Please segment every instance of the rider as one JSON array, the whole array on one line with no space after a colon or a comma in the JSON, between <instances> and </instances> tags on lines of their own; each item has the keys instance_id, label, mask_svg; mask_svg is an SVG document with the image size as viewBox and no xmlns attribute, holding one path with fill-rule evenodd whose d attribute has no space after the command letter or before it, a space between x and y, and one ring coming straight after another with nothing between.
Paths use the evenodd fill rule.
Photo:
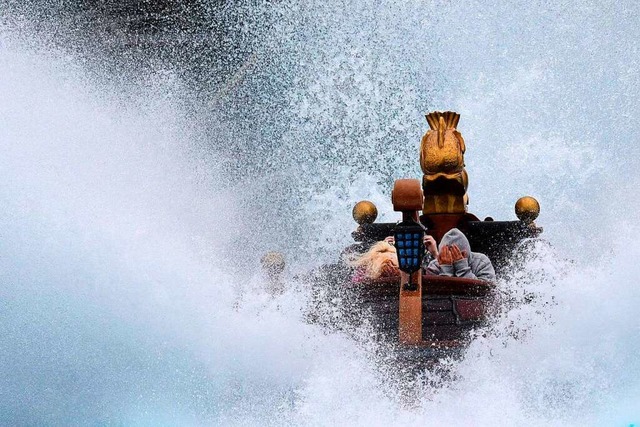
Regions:
<instances>
[{"instance_id":1,"label":"rider","mask_svg":"<svg viewBox=\"0 0 640 427\"><path fill-rule=\"evenodd\" d=\"M385 241L381 241L376 243L366 252L348 261L348 262L355 270L352 280L354 282L361 282L370 279L376 279L384 277L394 277L399 275L399 270L396 249L386 238Z\"/></svg>"},{"instance_id":2,"label":"rider","mask_svg":"<svg viewBox=\"0 0 640 427\"><path fill-rule=\"evenodd\" d=\"M469 243L465 235L458 228L453 228L446 233L443 237L438 248L439 250L425 269L427 274L439 275L453 277L459 277L491 281L495 280L495 272L490 260L486 255L476 252L471 252Z\"/></svg>"}]
</instances>

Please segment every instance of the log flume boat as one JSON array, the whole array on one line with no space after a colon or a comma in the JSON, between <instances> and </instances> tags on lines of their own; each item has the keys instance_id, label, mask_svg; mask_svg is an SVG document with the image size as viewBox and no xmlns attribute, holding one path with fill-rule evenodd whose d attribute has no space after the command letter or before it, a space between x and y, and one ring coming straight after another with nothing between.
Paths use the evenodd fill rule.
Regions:
<instances>
[{"instance_id":1,"label":"log flume boat","mask_svg":"<svg viewBox=\"0 0 640 427\"><path fill-rule=\"evenodd\" d=\"M534 223L541 208L534 198L525 195L515 203L516 221L496 221L490 217L481 220L468 211L468 176L464 166L465 141L456 127L461 116L453 111L429 113L426 117L430 128L422 138L420 152L420 164L424 174L421 181L416 179L402 179L396 181L391 195L394 209L398 214L399 223L376 223L377 207L370 201L360 201L354 206L353 216L359 227L352 233L355 243L344 249L343 254L362 254L375 243L391 236L402 239L415 239L413 247L407 240L410 250L398 250L399 276L353 281L354 270L344 261L318 268L306 279L314 291L309 313L310 320L333 329L348 330L367 325L377 341L390 344L404 360L432 361L447 355L458 354L469 342L475 331L490 319L493 301L496 296L495 283L467 278L427 275L420 266L424 251L423 234L431 235L439 244L445 233L454 228L460 229L468 239L473 252L481 252L489 257L498 277L505 274L515 250L526 240L537 238L543 230Z\"/></svg>"}]
</instances>

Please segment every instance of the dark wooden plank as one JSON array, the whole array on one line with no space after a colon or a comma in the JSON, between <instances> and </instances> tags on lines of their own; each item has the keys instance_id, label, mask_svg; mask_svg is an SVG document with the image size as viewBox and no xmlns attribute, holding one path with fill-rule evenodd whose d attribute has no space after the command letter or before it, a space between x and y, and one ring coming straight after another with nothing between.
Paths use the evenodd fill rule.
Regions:
<instances>
[{"instance_id":1,"label":"dark wooden plank","mask_svg":"<svg viewBox=\"0 0 640 427\"><path fill-rule=\"evenodd\" d=\"M462 340L465 335L466 329L459 325L427 325L423 324L423 339L430 341L438 341L442 340L451 341L451 340L455 341Z\"/></svg>"},{"instance_id":2,"label":"dark wooden plank","mask_svg":"<svg viewBox=\"0 0 640 427\"><path fill-rule=\"evenodd\" d=\"M479 280L443 276L423 275L423 298L430 296L457 295L458 296L481 296L490 295L496 286L492 283ZM348 283L346 287L364 298L373 298L390 295L399 295L399 277L390 277L356 283Z\"/></svg>"},{"instance_id":3,"label":"dark wooden plank","mask_svg":"<svg viewBox=\"0 0 640 427\"><path fill-rule=\"evenodd\" d=\"M428 297L427 299L423 299L423 311L449 311L453 309L453 304L451 298L436 298Z\"/></svg>"},{"instance_id":4,"label":"dark wooden plank","mask_svg":"<svg viewBox=\"0 0 640 427\"><path fill-rule=\"evenodd\" d=\"M423 325L428 326L437 325L441 325L456 324L457 319L455 315L452 311L433 311L431 312L423 313Z\"/></svg>"},{"instance_id":5,"label":"dark wooden plank","mask_svg":"<svg viewBox=\"0 0 640 427\"><path fill-rule=\"evenodd\" d=\"M486 305L484 301L479 299L454 299L455 312L459 321L477 321L485 319L486 313Z\"/></svg>"}]
</instances>

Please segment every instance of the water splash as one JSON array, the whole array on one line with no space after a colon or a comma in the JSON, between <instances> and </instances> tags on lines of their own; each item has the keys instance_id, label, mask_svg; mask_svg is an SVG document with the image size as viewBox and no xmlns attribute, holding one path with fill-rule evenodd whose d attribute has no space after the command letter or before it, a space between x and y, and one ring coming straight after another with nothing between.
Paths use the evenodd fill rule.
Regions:
<instances>
[{"instance_id":1,"label":"water splash","mask_svg":"<svg viewBox=\"0 0 640 427\"><path fill-rule=\"evenodd\" d=\"M637 293L638 216L635 212L638 160L636 118L639 91L637 5L618 2L546 5L415 2L409 5L363 1L346 4L311 2L244 7L242 14L268 17L274 26L246 29L257 64L222 99L210 104L210 96L196 114L183 97L194 89L170 64L153 75L142 89L109 84L95 75L103 73L48 48L35 53L4 31L0 43L0 142L2 146L0 203L1 351L0 421L7 424L105 423L148 424L475 424L568 424L637 422L639 402ZM513 202L522 194L536 195L543 207L539 221L556 250L541 248L522 272L500 283L506 302L490 331L473 343L463 361L452 365L458 379L434 389L424 385L420 403L403 405L394 384L371 363L369 353L345 337L325 333L302 319L305 289L296 285L277 302L265 299L255 272L248 268L268 248L286 249L293 270L335 258L335 250L348 242L350 208L357 199L372 198L390 212L385 196L394 178L420 175L416 154L425 111L437 108L457 109L462 115L461 129L467 141L472 212L510 219Z\"/></svg>"}]
</instances>

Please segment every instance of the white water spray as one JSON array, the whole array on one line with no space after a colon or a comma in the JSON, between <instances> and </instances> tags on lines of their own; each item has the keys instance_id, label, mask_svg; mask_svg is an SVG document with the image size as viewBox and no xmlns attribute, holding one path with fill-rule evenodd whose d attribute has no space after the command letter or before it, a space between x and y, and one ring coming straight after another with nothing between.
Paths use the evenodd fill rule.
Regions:
<instances>
[{"instance_id":1,"label":"white water spray","mask_svg":"<svg viewBox=\"0 0 640 427\"><path fill-rule=\"evenodd\" d=\"M165 82L136 93L95 83L75 62L44 53L34 54L3 33L0 48L0 179L1 368L0 421L6 424L122 423L127 424L396 424L632 424L640 420L640 383L637 261L640 254L637 206L638 131L632 118L638 117L639 73L635 4L555 4L551 6L414 3L410 6L361 1L338 8L329 2L278 5L274 13L282 22L262 46L275 60L274 75L291 73L285 115L292 118L275 151L246 181L265 183L258 189L229 184L219 166L231 161L223 154L200 149L205 133L180 110L180 83ZM509 219L516 197L531 193L542 202L540 222L555 250L540 248L524 272L499 284L510 301L531 300L505 308L486 337L478 338L455 369L457 379L436 389L425 388L420 403L404 406L362 349L341 335L327 335L301 318L305 289L293 289L274 304L248 293L251 275L228 267L237 261L243 265L276 242L291 255L320 254L311 264L331 259L348 240L350 208L357 199L373 198L381 202L394 177L420 177L416 153L424 111L437 108L457 109L462 115L461 129L467 141L473 213ZM267 227L271 222L304 224L319 233L288 236L286 227ZM251 199L264 206L264 216L238 218ZM295 201L299 207L275 219L278 205L269 201ZM238 310L236 288L245 290ZM235 250L254 244L256 252Z\"/></svg>"}]
</instances>

